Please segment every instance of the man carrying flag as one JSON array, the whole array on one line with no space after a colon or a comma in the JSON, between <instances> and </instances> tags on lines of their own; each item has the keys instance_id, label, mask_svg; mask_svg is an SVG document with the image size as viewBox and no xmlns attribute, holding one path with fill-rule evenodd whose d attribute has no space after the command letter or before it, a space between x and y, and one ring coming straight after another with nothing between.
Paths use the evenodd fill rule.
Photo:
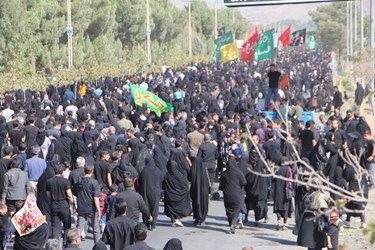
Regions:
<instances>
[{"instance_id":1,"label":"man carrying flag","mask_svg":"<svg viewBox=\"0 0 375 250\"><path fill-rule=\"evenodd\" d=\"M290 40L291 36L291 27L289 26L282 34L278 39L282 44L282 48L286 48L290 43L291 39Z\"/></svg>"},{"instance_id":2,"label":"man carrying flag","mask_svg":"<svg viewBox=\"0 0 375 250\"><path fill-rule=\"evenodd\" d=\"M255 50L256 45L260 35L259 32L257 25L248 37L242 47L240 58L247 62L253 62L253 61Z\"/></svg>"}]
</instances>

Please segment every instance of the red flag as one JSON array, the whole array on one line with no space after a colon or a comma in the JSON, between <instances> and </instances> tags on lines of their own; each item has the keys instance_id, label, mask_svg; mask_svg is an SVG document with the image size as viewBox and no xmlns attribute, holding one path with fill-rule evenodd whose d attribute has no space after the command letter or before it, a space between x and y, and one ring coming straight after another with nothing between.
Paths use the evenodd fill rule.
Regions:
<instances>
[{"instance_id":1,"label":"red flag","mask_svg":"<svg viewBox=\"0 0 375 250\"><path fill-rule=\"evenodd\" d=\"M254 53L257 42L259 39L260 34L259 33L258 27L256 26L252 32L250 34L243 45L241 53L240 58L244 60L244 61L251 62L253 61Z\"/></svg>"},{"instance_id":2,"label":"red flag","mask_svg":"<svg viewBox=\"0 0 375 250\"><path fill-rule=\"evenodd\" d=\"M278 40L281 41L282 45L283 48L287 47L290 43L291 39L290 41L291 31L291 27L289 26L282 34L279 38Z\"/></svg>"},{"instance_id":3,"label":"red flag","mask_svg":"<svg viewBox=\"0 0 375 250\"><path fill-rule=\"evenodd\" d=\"M289 77L288 73L285 73L285 75L282 81L281 81L279 89L283 91L285 90L285 89L289 84Z\"/></svg>"}]
</instances>

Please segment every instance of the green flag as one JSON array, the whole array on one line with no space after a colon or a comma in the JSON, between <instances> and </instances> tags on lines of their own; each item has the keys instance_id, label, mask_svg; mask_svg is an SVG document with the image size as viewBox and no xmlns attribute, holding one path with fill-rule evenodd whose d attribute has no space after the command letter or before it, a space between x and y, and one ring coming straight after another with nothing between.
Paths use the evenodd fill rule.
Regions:
<instances>
[{"instance_id":1,"label":"green flag","mask_svg":"<svg viewBox=\"0 0 375 250\"><path fill-rule=\"evenodd\" d=\"M146 103L148 108L153 111L160 117L162 112L165 112L169 111L173 112L174 110L173 105L164 101L156 95L137 86L132 84L130 84L131 93L135 103L138 106L142 106L143 103Z\"/></svg>"},{"instance_id":2,"label":"green flag","mask_svg":"<svg viewBox=\"0 0 375 250\"><path fill-rule=\"evenodd\" d=\"M315 47L315 37L312 35L311 35L307 46L309 50L310 49L314 49Z\"/></svg>"},{"instance_id":3,"label":"green flag","mask_svg":"<svg viewBox=\"0 0 375 250\"><path fill-rule=\"evenodd\" d=\"M216 48L213 57L214 60L217 61L221 60L221 47L227 44L233 43L234 42L233 38L233 34L232 32L228 32L223 35L215 40Z\"/></svg>"},{"instance_id":4,"label":"green flag","mask_svg":"<svg viewBox=\"0 0 375 250\"><path fill-rule=\"evenodd\" d=\"M262 33L258 41L255 49L254 60L255 61L260 61L266 59L273 59L274 55L274 51L273 34L274 33L273 30L269 30L269 31Z\"/></svg>"}]
</instances>

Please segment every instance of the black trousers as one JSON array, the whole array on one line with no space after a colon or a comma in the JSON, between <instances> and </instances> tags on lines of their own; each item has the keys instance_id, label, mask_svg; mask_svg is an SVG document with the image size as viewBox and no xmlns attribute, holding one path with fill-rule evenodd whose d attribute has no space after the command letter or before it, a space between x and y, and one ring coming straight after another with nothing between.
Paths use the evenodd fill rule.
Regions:
<instances>
[{"instance_id":1,"label":"black trousers","mask_svg":"<svg viewBox=\"0 0 375 250\"><path fill-rule=\"evenodd\" d=\"M52 238L57 239L59 239L61 231L62 231L61 224L62 222L63 224L64 231L71 228L71 218L70 209L68 208L52 208L51 220L52 224Z\"/></svg>"}]
</instances>

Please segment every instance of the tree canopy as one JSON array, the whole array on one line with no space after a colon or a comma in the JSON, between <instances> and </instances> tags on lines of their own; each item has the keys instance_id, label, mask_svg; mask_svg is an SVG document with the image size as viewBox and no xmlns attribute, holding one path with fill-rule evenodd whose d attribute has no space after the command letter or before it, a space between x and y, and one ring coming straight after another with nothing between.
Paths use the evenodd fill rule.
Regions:
<instances>
[{"instance_id":1,"label":"tree canopy","mask_svg":"<svg viewBox=\"0 0 375 250\"><path fill-rule=\"evenodd\" d=\"M14 0L0 2L0 73L12 71L23 74L33 74L37 72L49 72L63 69L67 67L67 0ZM145 45L146 37L146 0L72 0L72 25L74 30L73 41L73 53L74 65L76 69L109 65L115 66L127 62L145 63L146 59ZM171 59L186 58L188 45L188 8L180 9L174 6L170 0L150 0L152 55L154 62L169 63ZM209 8L205 2L192 0L193 54L211 56L213 51L215 35L214 10ZM233 23L231 9L219 9L219 25L225 25L227 29L238 33L242 38L250 30L249 24L240 14L237 10L233 11L237 22Z\"/></svg>"}]
</instances>

